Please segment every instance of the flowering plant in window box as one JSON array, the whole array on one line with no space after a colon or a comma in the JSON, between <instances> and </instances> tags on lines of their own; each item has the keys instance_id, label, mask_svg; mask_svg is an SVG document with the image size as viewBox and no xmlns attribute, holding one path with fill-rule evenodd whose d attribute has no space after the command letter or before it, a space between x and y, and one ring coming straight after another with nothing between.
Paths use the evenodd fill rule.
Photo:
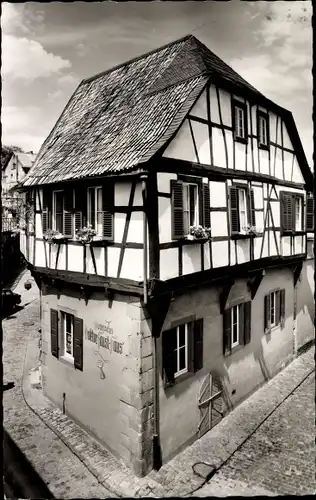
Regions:
<instances>
[{"instance_id":1,"label":"flowering plant in window box","mask_svg":"<svg viewBox=\"0 0 316 500\"><path fill-rule=\"evenodd\" d=\"M65 236L63 234L56 230L50 229L48 229L44 234L43 236L46 241L50 243L55 243L60 240L64 240L65 238Z\"/></svg>"},{"instance_id":2,"label":"flowering plant in window box","mask_svg":"<svg viewBox=\"0 0 316 500\"><path fill-rule=\"evenodd\" d=\"M252 224L248 224L248 225L242 228L242 230L241 234L242 234L250 236L256 236L258 235L260 231L256 227L251 225Z\"/></svg>"},{"instance_id":3,"label":"flowering plant in window box","mask_svg":"<svg viewBox=\"0 0 316 500\"><path fill-rule=\"evenodd\" d=\"M88 225L76 231L76 239L82 243L83 244L89 244L93 241L97 241L101 239L101 237L97 235L97 233L93 227L89 224Z\"/></svg>"},{"instance_id":4,"label":"flowering plant in window box","mask_svg":"<svg viewBox=\"0 0 316 500\"><path fill-rule=\"evenodd\" d=\"M189 230L189 234L188 234L186 239L191 240L206 239L210 239L211 235L211 228L206 228L200 225L196 226L190 226Z\"/></svg>"}]
</instances>

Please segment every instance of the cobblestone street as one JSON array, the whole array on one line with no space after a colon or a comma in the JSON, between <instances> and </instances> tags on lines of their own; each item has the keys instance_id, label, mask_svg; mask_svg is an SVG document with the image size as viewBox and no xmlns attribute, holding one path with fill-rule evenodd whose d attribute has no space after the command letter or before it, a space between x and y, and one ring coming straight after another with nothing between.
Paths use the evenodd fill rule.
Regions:
<instances>
[{"instance_id":1,"label":"cobblestone street","mask_svg":"<svg viewBox=\"0 0 316 500\"><path fill-rule=\"evenodd\" d=\"M259 493L258 488L263 488L268 495L302 495L315 493L316 489L315 480L315 444L314 440L315 422L315 409L314 400L315 388L314 381L315 376L313 372L273 413L245 443L228 461L220 470L196 495L203 496L224 496L240 494L254 495Z\"/></svg>"},{"instance_id":2,"label":"cobblestone street","mask_svg":"<svg viewBox=\"0 0 316 500\"><path fill-rule=\"evenodd\" d=\"M229 414L213 429L162 467L159 471L153 471L145 478L136 478L125 464L115 458L44 396L41 390L34 388L30 377L39 363L38 353L39 304L37 288L35 282L29 292L24 291L23 282L30 277L27 272L14 290L22 294L22 310L3 320L3 353L4 383L14 382L15 386L3 393L4 426L57 498L103 498L123 496L134 497L193 496L267 495L286 494L306 494L315 492L314 474L315 470L314 427L314 348L310 349L299 357ZM198 461L208 464L200 467L200 477L193 472L193 467ZM206 485L204 479L214 468L218 470Z\"/></svg>"}]
</instances>

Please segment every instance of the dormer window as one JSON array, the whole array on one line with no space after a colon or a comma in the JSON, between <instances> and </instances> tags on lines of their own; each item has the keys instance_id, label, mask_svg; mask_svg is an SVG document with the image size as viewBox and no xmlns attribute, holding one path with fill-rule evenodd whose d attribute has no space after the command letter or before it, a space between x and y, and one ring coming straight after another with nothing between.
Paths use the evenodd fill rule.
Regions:
<instances>
[{"instance_id":1,"label":"dormer window","mask_svg":"<svg viewBox=\"0 0 316 500\"><path fill-rule=\"evenodd\" d=\"M260 148L268 148L269 146L269 119L268 114L261 111L258 111L257 119L258 139L258 144Z\"/></svg>"},{"instance_id":2,"label":"dormer window","mask_svg":"<svg viewBox=\"0 0 316 500\"><path fill-rule=\"evenodd\" d=\"M233 120L234 140L241 142L247 142L248 131L247 130L247 104L237 101L233 101Z\"/></svg>"}]
</instances>

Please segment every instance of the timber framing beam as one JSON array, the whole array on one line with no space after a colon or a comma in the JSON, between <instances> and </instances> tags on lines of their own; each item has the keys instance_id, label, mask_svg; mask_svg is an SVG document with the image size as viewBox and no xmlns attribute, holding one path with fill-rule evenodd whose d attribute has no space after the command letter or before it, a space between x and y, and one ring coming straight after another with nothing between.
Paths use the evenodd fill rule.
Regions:
<instances>
[{"instance_id":1,"label":"timber framing beam","mask_svg":"<svg viewBox=\"0 0 316 500\"><path fill-rule=\"evenodd\" d=\"M248 288L251 294L251 299L253 300L255 297L263 278L265 274L265 270L259 270L255 275L254 279L251 281L250 279L248 282Z\"/></svg>"},{"instance_id":2,"label":"timber framing beam","mask_svg":"<svg viewBox=\"0 0 316 500\"><path fill-rule=\"evenodd\" d=\"M146 306L147 310L149 313L152 320L152 336L156 338L160 336L161 331L166 317L172 300L173 294L170 292L161 297L157 298L156 297L150 298Z\"/></svg>"},{"instance_id":3,"label":"timber framing beam","mask_svg":"<svg viewBox=\"0 0 316 500\"><path fill-rule=\"evenodd\" d=\"M225 309L229 294L231 290L231 289L235 282L234 278L230 279L225 283L222 291L220 295L220 313L223 314Z\"/></svg>"}]
</instances>

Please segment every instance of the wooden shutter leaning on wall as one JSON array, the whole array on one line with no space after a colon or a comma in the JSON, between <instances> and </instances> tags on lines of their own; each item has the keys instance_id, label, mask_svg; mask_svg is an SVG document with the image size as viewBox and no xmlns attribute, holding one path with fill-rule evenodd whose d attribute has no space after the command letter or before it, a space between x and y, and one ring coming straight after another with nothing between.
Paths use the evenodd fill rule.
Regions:
<instances>
[{"instance_id":1,"label":"wooden shutter leaning on wall","mask_svg":"<svg viewBox=\"0 0 316 500\"><path fill-rule=\"evenodd\" d=\"M179 239L183 238L184 234L183 206L183 185L182 181L171 180L171 191L172 197L171 201L172 205L172 234L171 239Z\"/></svg>"},{"instance_id":2,"label":"wooden shutter leaning on wall","mask_svg":"<svg viewBox=\"0 0 316 500\"><path fill-rule=\"evenodd\" d=\"M112 180L106 180L102 188L103 210L103 238L112 241L114 238L114 184Z\"/></svg>"},{"instance_id":3,"label":"wooden shutter leaning on wall","mask_svg":"<svg viewBox=\"0 0 316 500\"><path fill-rule=\"evenodd\" d=\"M73 337L74 345L74 365L76 369L83 371L83 322L82 318L74 317L74 339Z\"/></svg>"},{"instance_id":4,"label":"wooden shutter leaning on wall","mask_svg":"<svg viewBox=\"0 0 316 500\"><path fill-rule=\"evenodd\" d=\"M231 188L230 186L230 219L231 233L234 234L239 233L240 229L239 213L238 200L238 191L236 187L232 186Z\"/></svg>"},{"instance_id":5,"label":"wooden shutter leaning on wall","mask_svg":"<svg viewBox=\"0 0 316 500\"><path fill-rule=\"evenodd\" d=\"M64 190L64 195L63 218L63 229L64 235L69 237L73 237L74 230L73 217L73 207L74 209L73 200L73 189L71 188Z\"/></svg>"},{"instance_id":6,"label":"wooden shutter leaning on wall","mask_svg":"<svg viewBox=\"0 0 316 500\"><path fill-rule=\"evenodd\" d=\"M52 192L50 188L45 186L43 188L43 197L42 218L42 223L43 235L47 230L52 228Z\"/></svg>"},{"instance_id":7,"label":"wooden shutter leaning on wall","mask_svg":"<svg viewBox=\"0 0 316 500\"><path fill-rule=\"evenodd\" d=\"M205 184L204 182L202 185L203 206L203 221L202 223L205 228L210 228L211 224L210 215L210 192L209 183Z\"/></svg>"},{"instance_id":8,"label":"wooden shutter leaning on wall","mask_svg":"<svg viewBox=\"0 0 316 500\"><path fill-rule=\"evenodd\" d=\"M54 357L58 358L59 356L59 344L58 323L58 311L53 309L51 309L51 353Z\"/></svg>"},{"instance_id":9,"label":"wooden shutter leaning on wall","mask_svg":"<svg viewBox=\"0 0 316 500\"><path fill-rule=\"evenodd\" d=\"M230 355L232 350L231 346L232 342L231 335L231 309L226 309L223 314L223 350L224 356Z\"/></svg>"},{"instance_id":10,"label":"wooden shutter leaning on wall","mask_svg":"<svg viewBox=\"0 0 316 500\"><path fill-rule=\"evenodd\" d=\"M174 384L174 375L176 371L176 351L175 353L176 345L176 332L177 332L176 328L175 328L162 332L162 352L163 370L164 386L166 387L170 386Z\"/></svg>"},{"instance_id":11,"label":"wooden shutter leaning on wall","mask_svg":"<svg viewBox=\"0 0 316 500\"><path fill-rule=\"evenodd\" d=\"M308 196L306 200L306 231L309 232L314 232L314 199L312 196Z\"/></svg>"}]
</instances>

